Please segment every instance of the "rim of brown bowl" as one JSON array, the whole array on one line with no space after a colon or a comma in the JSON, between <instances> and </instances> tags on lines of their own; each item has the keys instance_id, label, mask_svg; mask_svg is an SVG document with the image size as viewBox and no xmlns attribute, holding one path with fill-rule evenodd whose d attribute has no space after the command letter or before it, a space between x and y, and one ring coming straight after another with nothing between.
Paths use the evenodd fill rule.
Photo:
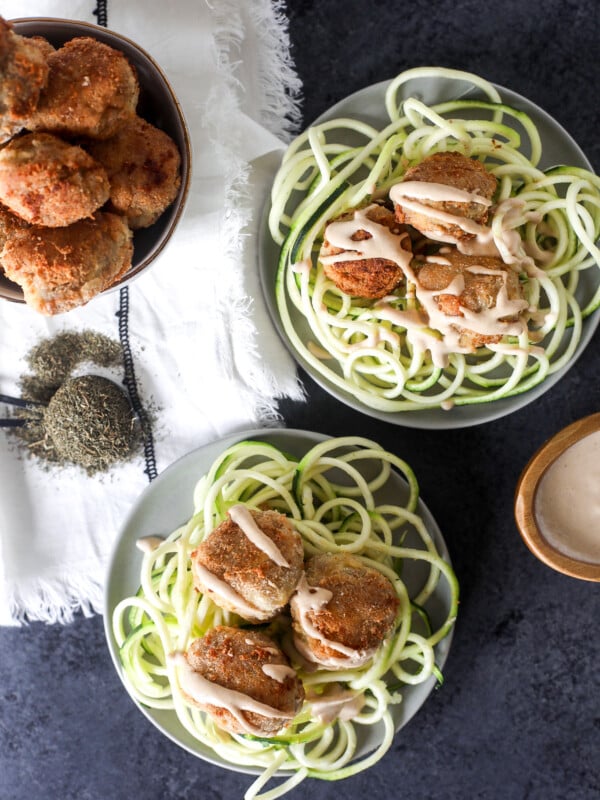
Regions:
<instances>
[{"instance_id":1,"label":"rim of brown bowl","mask_svg":"<svg viewBox=\"0 0 600 800\"><path fill-rule=\"evenodd\" d=\"M541 479L549 466L570 447L590 435L600 431L600 413L595 413L574 422L558 432L543 444L532 457L523 470L516 487L514 513L517 526L523 540L532 553L548 566L568 576L588 581L600 582L600 564L581 561L561 553L546 540L537 523L534 511L536 494Z\"/></svg>"},{"instance_id":2,"label":"rim of brown bowl","mask_svg":"<svg viewBox=\"0 0 600 800\"><path fill-rule=\"evenodd\" d=\"M181 158L181 184L176 198L155 223L148 228L134 231L134 253L132 266L124 276L98 295L100 296L119 289L139 276L159 255L170 241L183 214L190 188L192 164L192 153L189 129L180 103L168 79L157 61L132 39L109 28L83 21L49 17L22 17L9 20L18 34L28 36L43 35L53 44L61 44L77 36L89 35L121 51L133 62L138 74L140 86L140 99L138 105L139 115L148 118L148 108L153 109L160 94L171 102L172 118L166 125L156 124L165 121L152 116L147 120L166 131L178 146ZM12 302L24 304L24 297L20 287L7 279L0 270L0 298ZM152 76L153 91L149 90L140 76L140 70L146 79ZM135 262L136 250L141 253L139 262ZM159 226L158 235L155 226Z\"/></svg>"}]
</instances>

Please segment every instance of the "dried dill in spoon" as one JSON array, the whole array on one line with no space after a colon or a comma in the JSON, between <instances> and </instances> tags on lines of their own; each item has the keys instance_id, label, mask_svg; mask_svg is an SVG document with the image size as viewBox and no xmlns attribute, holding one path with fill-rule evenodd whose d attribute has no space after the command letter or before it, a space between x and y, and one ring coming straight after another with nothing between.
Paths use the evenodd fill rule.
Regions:
<instances>
[{"instance_id":1,"label":"dried dill in spoon","mask_svg":"<svg viewBox=\"0 0 600 800\"><path fill-rule=\"evenodd\" d=\"M128 399L119 386L109 379L95 375L85 375L67 380L53 395L43 413L42 423L44 431L61 461L80 465L90 473L104 470L118 462L126 460L131 454L139 436L139 425Z\"/></svg>"}]
</instances>

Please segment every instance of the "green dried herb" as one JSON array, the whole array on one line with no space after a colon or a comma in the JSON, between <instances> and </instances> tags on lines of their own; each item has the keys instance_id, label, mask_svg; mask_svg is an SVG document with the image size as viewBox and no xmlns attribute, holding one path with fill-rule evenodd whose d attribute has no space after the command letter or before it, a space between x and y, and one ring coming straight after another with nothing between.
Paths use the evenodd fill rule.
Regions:
<instances>
[{"instance_id":1,"label":"green dried herb","mask_svg":"<svg viewBox=\"0 0 600 800\"><path fill-rule=\"evenodd\" d=\"M56 391L80 364L88 362L103 367L115 366L122 360L122 353L120 343L102 334L89 330L77 331L63 331L48 339L43 340L32 348L26 356L26 362L34 374L22 376L20 381L21 393L24 398L47 403Z\"/></svg>"},{"instance_id":2,"label":"green dried herb","mask_svg":"<svg viewBox=\"0 0 600 800\"><path fill-rule=\"evenodd\" d=\"M58 456L65 461L80 465L90 472L104 470L117 462L127 459L137 438L136 418L123 391L112 381L98 375L84 375L66 381L52 397L43 416L43 426Z\"/></svg>"},{"instance_id":3,"label":"green dried herb","mask_svg":"<svg viewBox=\"0 0 600 800\"><path fill-rule=\"evenodd\" d=\"M142 438L140 422L132 411L126 395L115 383L97 375L72 376L73 371L82 364L87 363L107 368L119 365L122 360L122 350L119 342L91 330L61 332L36 344L24 359L33 372L20 377L21 394L24 399L46 404L16 410L15 415L25 418L27 424L10 430L26 445L29 452L46 463L59 465L78 464L91 474L104 470L117 462L125 460L132 454Z\"/></svg>"}]
</instances>

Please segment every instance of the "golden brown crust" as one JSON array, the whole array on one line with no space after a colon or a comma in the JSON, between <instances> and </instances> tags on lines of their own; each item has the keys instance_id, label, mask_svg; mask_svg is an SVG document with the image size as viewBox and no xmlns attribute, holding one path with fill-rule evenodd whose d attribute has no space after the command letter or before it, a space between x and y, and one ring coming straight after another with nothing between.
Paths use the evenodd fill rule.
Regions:
<instances>
[{"instance_id":1,"label":"golden brown crust","mask_svg":"<svg viewBox=\"0 0 600 800\"><path fill-rule=\"evenodd\" d=\"M324 273L344 293L352 296L376 299L391 293L403 279L403 273L399 265L392 261L381 258L358 259L360 260L337 261L323 265ZM383 206L374 204L367 211L368 219L381 225L398 235L403 234L393 213ZM339 254L345 251L333 246L325 239L319 256L325 257ZM353 241L362 241L371 237L365 230L359 229L352 237ZM353 211L339 216L337 220L352 219ZM406 246L409 247L409 240L406 236Z\"/></svg>"},{"instance_id":2,"label":"golden brown crust","mask_svg":"<svg viewBox=\"0 0 600 800\"><path fill-rule=\"evenodd\" d=\"M14 233L28 227L27 223L15 215L7 208L0 204L0 255L9 237Z\"/></svg>"},{"instance_id":3,"label":"golden brown crust","mask_svg":"<svg viewBox=\"0 0 600 800\"><path fill-rule=\"evenodd\" d=\"M497 185L496 179L479 160L469 158L458 152L440 152L426 158L419 164L406 170L403 181L421 181L447 185L471 193L477 194L491 201ZM472 236L457 225L435 219L425 214L403 207L401 203L395 205L396 218L400 223L409 224L425 235L435 239L441 236L449 236L458 239ZM488 207L480 203L471 202L467 203L428 200L422 202L428 206L456 216L469 218L483 225L488 219Z\"/></svg>"},{"instance_id":4,"label":"golden brown crust","mask_svg":"<svg viewBox=\"0 0 600 800\"><path fill-rule=\"evenodd\" d=\"M392 584L384 575L374 568L367 565L355 556L347 553L325 553L311 557L305 564L306 579L309 586L330 590L332 597L324 607L308 613L308 619L326 639L357 651L368 651L379 647L393 628L400 602ZM340 658L340 652L326 645L317 639L306 634L292 604L292 614L295 631L306 644L317 662L325 662L331 658Z\"/></svg>"},{"instance_id":5,"label":"golden brown crust","mask_svg":"<svg viewBox=\"0 0 600 800\"><path fill-rule=\"evenodd\" d=\"M43 36L31 36L26 39L31 43L35 44L38 48L47 58L50 54L55 52L56 48Z\"/></svg>"},{"instance_id":6,"label":"golden brown crust","mask_svg":"<svg viewBox=\"0 0 600 800\"><path fill-rule=\"evenodd\" d=\"M181 182L180 173L180 156L177 146L167 134L136 115L110 139L88 143L87 148L91 155L105 167L110 181L110 199L112 210L126 216L131 229L145 228L153 224L175 199Z\"/></svg>"},{"instance_id":7,"label":"golden brown crust","mask_svg":"<svg viewBox=\"0 0 600 800\"><path fill-rule=\"evenodd\" d=\"M10 235L0 257L7 277L21 286L26 303L42 314L51 315L65 312L85 304L100 292L110 287L130 268L133 250L132 234L123 218L109 213L97 212L92 218L79 221L67 227L49 228L34 226Z\"/></svg>"},{"instance_id":8,"label":"golden brown crust","mask_svg":"<svg viewBox=\"0 0 600 800\"><path fill-rule=\"evenodd\" d=\"M303 705L304 691L301 681L291 669L282 681L269 677L262 668L266 665L279 665L290 668L289 661L274 641L264 633L223 626L218 626L208 631L204 637L193 642L188 649L186 656L189 665L206 679L222 687L242 693L261 703L288 714L296 714ZM258 728L266 736L277 734L290 720L286 717L269 717L245 710L243 714L253 728ZM223 729L236 733L243 733L247 731L237 718L227 709L216 705L194 703L208 712Z\"/></svg>"},{"instance_id":9,"label":"golden brown crust","mask_svg":"<svg viewBox=\"0 0 600 800\"><path fill-rule=\"evenodd\" d=\"M0 17L0 142L8 139L17 133L25 126L25 122L36 109L41 92L47 82L49 70L47 62L47 51L39 42L28 39L15 33L10 24Z\"/></svg>"},{"instance_id":10,"label":"golden brown crust","mask_svg":"<svg viewBox=\"0 0 600 800\"><path fill-rule=\"evenodd\" d=\"M449 316L463 316L462 307L476 313L488 309L494 308L501 288L505 285L509 300L516 300L523 296L518 274L499 258L488 256L471 256L460 253L455 247L445 247L440 254L443 260L419 262L413 262L419 283L426 291L440 291L436 298L440 311ZM461 344L475 348L500 341L503 335L486 335L474 332L459 326L455 326L462 333ZM464 281L464 290L458 295L443 292L459 274ZM501 272L502 275L487 274L476 270L479 268Z\"/></svg>"},{"instance_id":11,"label":"golden brown crust","mask_svg":"<svg viewBox=\"0 0 600 800\"><path fill-rule=\"evenodd\" d=\"M49 227L60 227L69 225L82 218L89 217L108 200L109 192L109 182L104 168L80 147L68 144L54 135L43 133L30 133L12 140L0 152L0 200L14 213L29 223Z\"/></svg>"},{"instance_id":12,"label":"golden brown crust","mask_svg":"<svg viewBox=\"0 0 600 800\"><path fill-rule=\"evenodd\" d=\"M31 130L41 130L75 136L86 136L92 138L107 138L114 135L121 125L134 114L139 94L139 88L135 70L123 53L90 37L76 37L48 56L49 73L47 85L40 97L37 108L28 120L27 127Z\"/></svg>"},{"instance_id":13,"label":"golden brown crust","mask_svg":"<svg viewBox=\"0 0 600 800\"><path fill-rule=\"evenodd\" d=\"M252 614L221 597L212 596L216 604L253 622L270 620L285 607L301 576L303 564L303 550L302 539L291 523L283 514L270 510L260 512L251 510L252 515L259 528L276 546L290 567L278 565L264 552L251 542L238 525L229 518L225 519L198 547L192 554L192 569L195 587L202 592L210 592L194 565L199 564L221 581L225 582L240 596L255 609L256 613Z\"/></svg>"}]
</instances>

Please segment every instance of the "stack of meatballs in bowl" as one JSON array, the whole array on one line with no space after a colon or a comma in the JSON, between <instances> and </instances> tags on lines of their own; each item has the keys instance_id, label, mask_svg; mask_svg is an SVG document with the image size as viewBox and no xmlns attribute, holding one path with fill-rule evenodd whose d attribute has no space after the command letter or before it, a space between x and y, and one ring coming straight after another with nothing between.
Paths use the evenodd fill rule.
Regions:
<instances>
[{"instance_id":1,"label":"stack of meatballs in bowl","mask_svg":"<svg viewBox=\"0 0 600 800\"><path fill-rule=\"evenodd\" d=\"M164 248L181 216L189 184L190 160L189 137L181 108L165 76L151 57L128 39L94 25L54 19L0 20L0 297L25 303L41 314L56 315L85 304L95 296L137 276Z\"/></svg>"}]
</instances>

